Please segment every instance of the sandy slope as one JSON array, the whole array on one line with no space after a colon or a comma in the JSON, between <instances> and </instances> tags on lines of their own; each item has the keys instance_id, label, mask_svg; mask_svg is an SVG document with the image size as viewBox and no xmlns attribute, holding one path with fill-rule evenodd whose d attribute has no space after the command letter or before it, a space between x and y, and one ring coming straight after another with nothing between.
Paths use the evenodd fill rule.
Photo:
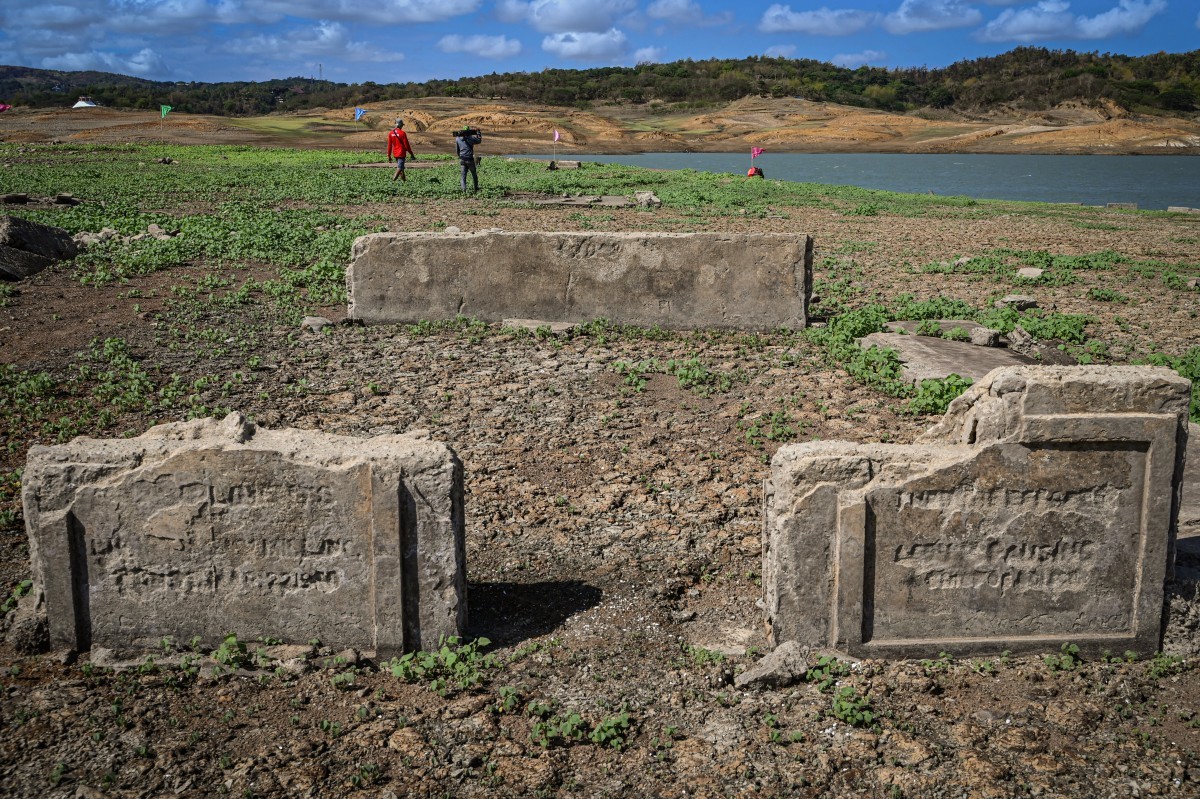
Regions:
<instances>
[{"instance_id":1,"label":"sandy slope","mask_svg":"<svg viewBox=\"0 0 1200 799\"><path fill-rule=\"evenodd\" d=\"M1104 153L1200 153L1200 122L1184 119L1136 116L1111 103L1089 106L1073 103L1029 115L1004 108L977 119L893 114L799 99L746 98L705 113L672 113L650 106L609 106L587 111L558 107L456 98L427 98L374 104L363 121L355 124L352 108L311 110L303 113L241 119L174 113L162 121L157 112L107 109L13 110L0 117L0 142L78 141L109 142L247 143L355 149L381 148L384 134L396 116L404 116L415 149L449 149L450 132L466 124L484 129L490 150L508 152L541 152L550 148L554 130L560 131L559 152L613 153L667 151L724 152L763 146L777 152L849 152Z\"/></svg>"}]
</instances>

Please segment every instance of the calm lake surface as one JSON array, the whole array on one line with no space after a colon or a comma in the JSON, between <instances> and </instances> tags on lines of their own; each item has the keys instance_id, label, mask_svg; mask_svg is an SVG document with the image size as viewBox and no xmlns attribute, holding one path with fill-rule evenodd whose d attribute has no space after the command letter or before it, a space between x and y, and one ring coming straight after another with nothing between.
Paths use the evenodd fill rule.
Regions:
<instances>
[{"instance_id":1,"label":"calm lake surface","mask_svg":"<svg viewBox=\"0 0 1200 799\"><path fill-rule=\"evenodd\" d=\"M846 185L901 192L994 199L1103 205L1110 202L1137 203L1140 209L1164 210L1169 206L1200 207L1200 156L1163 156L927 154L766 154L755 160L769 179ZM561 153L559 159L618 163L653 168L725 172L743 175L752 163L748 153L659 153L628 155L596 155ZM519 157L551 158L549 154Z\"/></svg>"}]
</instances>

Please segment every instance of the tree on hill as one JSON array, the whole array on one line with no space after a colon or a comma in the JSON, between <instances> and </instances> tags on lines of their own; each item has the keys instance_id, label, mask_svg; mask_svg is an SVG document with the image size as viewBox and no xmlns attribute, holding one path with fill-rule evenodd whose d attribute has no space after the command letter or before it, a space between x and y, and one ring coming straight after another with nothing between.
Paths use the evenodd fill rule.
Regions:
<instances>
[{"instance_id":1,"label":"tree on hill","mask_svg":"<svg viewBox=\"0 0 1200 799\"><path fill-rule=\"evenodd\" d=\"M714 106L750 96L779 97L793 96L904 113L928 107L974 114L1001 106L1036 111L1070 101L1085 103L1111 101L1136 111L1174 115L1194 114L1200 102L1200 51L1133 56L1021 47L1001 55L958 62L942 69L861 67L851 69L813 60L756 56L740 59L683 60L670 63L574 70L549 69L538 72L498 73L455 80L433 80L422 83L348 84L298 77L260 82L189 83L158 82L101 72L67 72L0 66L0 97L11 104L41 107L68 105L77 95L88 95L105 106L151 109L165 103L182 112L240 116L323 107L342 107L430 96L472 97L577 107L621 103L655 103L692 107Z\"/></svg>"}]
</instances>

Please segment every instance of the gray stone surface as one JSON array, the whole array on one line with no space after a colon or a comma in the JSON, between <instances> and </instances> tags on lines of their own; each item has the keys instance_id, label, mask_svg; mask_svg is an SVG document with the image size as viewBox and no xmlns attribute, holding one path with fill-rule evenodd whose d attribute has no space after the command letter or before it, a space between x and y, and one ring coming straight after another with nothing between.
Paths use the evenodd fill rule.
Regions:
<instances>
[{"instance_id":1,"label":"gray stone surface","mask_svg":"<svg viewBox=\"0 0 1200 799\"><path fill-rule=\"evenodd\" d=\"M1009 294L993 303L994 307L999 308L1012 307L1016 310L1021 311L1039 307L1036 298L1026 295Z\"/></svg>"},{"instance_id":2,"label":"gray stone surface","mask_svg":"<svg viewBox=\"0 0 1200 799\"><path fill-rule=\"evenodd\" d=\"M461 314L492 322L508 318L531 318L575 323L603 317L620 323L681 329L704 327L743 329L804 328L812 278L812 238L802 234L720 234L492 232L475 234L387 233L368 235L356 240L348 273L349 316L371 323L413 322L422 319L449 319Z\"/></svg>"},{"instance_id":3,"label":"gray stone surface","mask_svg":"<svg viewBox=\"0 0 1200 799\"><path fill-rule=\"evenodd\" d=\"M58 261L73 258L77 253L76 244L65 230L10 216L0 216L0 279L15 281L22 280L40 272Z\"/></svg>"},{"instance_id":4,"label":"gray stone surface","mask_svg":"<svg viewBox=\"0 0 1200 799\"><path fill-rule=\"evenodd\" d=\"M123 651L155 645L165 635L184 642L197 635L212 646L230 631L247 640L268 636L293 644L318 638L327 645L373 651L383 658L417 646L436 647L440 635L457 635L466 623L462 467L451 448L416 436L392 435L358 439L306 431L258 429L236 413L223 419L159 425L138 438L114 440L77 439L65 445L31 447L21 483L38 607L48 616L51 644L85 650L97 645Z\"/></svg>"},{"instance_id":5,"label":"gray stone surface","mask_svg":"<svg viewBox=\"0 0 1200 799\"><path fill-rule=\"evenodd\" d=\"M1193 423L1189 425L1189 447L1186 460L1180 509L1178 517L1180 539L1193 537L1197 539L1191 544L1196 550L1196 555L1200 558L1200 425Z\"/></svg>"},{"instance_id":6,"label":"gray stone surface","mask_svg":"<svg viewBox=\"0 0 1200 799\"><path fill-rule=\"evenodd\" d=\"M903 377L917 385L924 379L944 378L953 373L977 381L995 368L1024 365L1036 363L1033 358L1002 348L986 347L929 336L905 335L893 333L873 333L858 341L861 347L867 349L873 346L895 349L903 365Z\"/></svg>"},{"instance_id":7,"label":"gray stone surface","mask_svg":"<svg viewBox=\"0 0 1200 799\"><path fill-rule=\"evenodd\" d=\"M744 672L735 676L735 687L744 688L781 688L800 682L808 671L809 652L796 641L785 641Z\"/></svg>"},{"instance_id":8,"label":"gray stone surface","mask_svg":"<svg viewBox=\"0 0 1200 799\"><path fill-rule=\"evenodd\" d=\"M782 447L775 456L767 485L763 576L767 619L776 642L794 640L815 648L828 645L863 657L933 657L940 651L965 654L1052 651L1068 640L1094 655L1102 651L1153 653L1161 644L1164 591L1182 479L1189 383L1169 369L1144 367L1035 367L997 369L952 403L945 417L916 445L887 445L817 442Z\"/></svg>"}]
</instances>

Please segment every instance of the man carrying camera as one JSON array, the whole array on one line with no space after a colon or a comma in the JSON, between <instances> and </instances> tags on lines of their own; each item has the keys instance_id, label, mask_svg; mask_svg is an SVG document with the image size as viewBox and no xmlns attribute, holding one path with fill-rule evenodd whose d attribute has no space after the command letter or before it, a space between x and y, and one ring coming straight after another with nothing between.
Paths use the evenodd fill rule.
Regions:
<instances>
[{"instance_id":1,"label":"man carrying camera","mask_svg":"<svg viewBox=\"0 0 1200 799\"><path fill-rule=\"evenodd\" d=\"M456 147L461 167L461 190L465 192L467 188L466 179L469 171L473 181L474 191L478 191L479 185L477 174L476 159L473 148L482 142L482 132L465 125L455 136Z\"/></svg>"},{"instance_id":2,"label":"man carrying camera","mask_svg":"<svg viewBox=\"0 0 1200 799\"><path fill-rule=\"evenodd\" d=\"M403 119L397 119L395 128L389 132L387 152L389 161L395 158L396 170L391 180L395 181L397 177L406 182L405 165L406 155L412 157L415 161L415 154L412 149L406 133L403 129Z\"/></svg>"}]
</instances>

